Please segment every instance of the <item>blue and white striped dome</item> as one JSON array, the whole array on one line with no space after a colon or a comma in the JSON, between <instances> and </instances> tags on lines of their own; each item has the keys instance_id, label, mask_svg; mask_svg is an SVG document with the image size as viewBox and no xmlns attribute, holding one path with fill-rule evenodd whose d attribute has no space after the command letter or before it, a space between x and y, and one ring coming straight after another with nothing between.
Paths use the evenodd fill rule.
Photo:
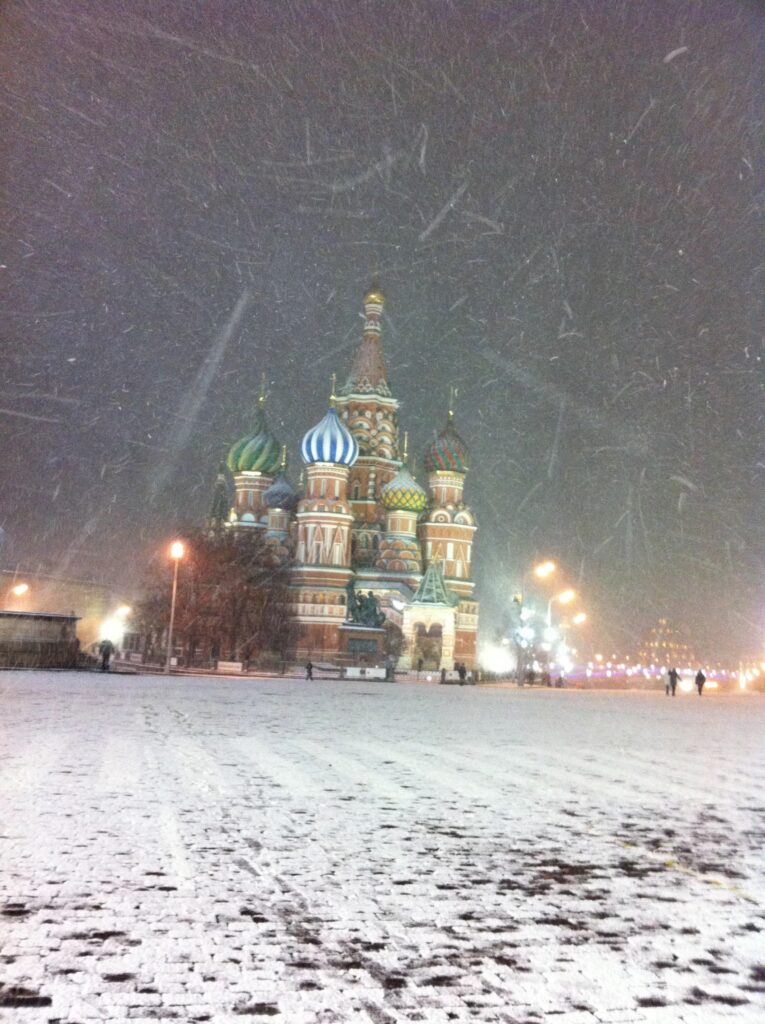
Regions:
<instances>
[{"instance_id":1,"label":"blue and white striped dome","mask_svg":"<svg viewBox=\"0 0 765 1024\"><path fill-rule=\"evenodd\" d=\"M301 446L301 452L304 463L309 464L324 462L352 466L358 457L359 450L357 441L340 420L335 409L331 408L320 422L305 434Z\"/></svg>"}]
</instances>

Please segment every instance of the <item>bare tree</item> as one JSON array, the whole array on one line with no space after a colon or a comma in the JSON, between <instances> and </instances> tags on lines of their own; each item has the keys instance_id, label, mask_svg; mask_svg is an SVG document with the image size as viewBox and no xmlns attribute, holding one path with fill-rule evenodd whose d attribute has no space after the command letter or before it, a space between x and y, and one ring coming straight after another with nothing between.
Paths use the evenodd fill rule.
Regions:
<instances>
[{"instance_id":1,"label":"bare tree","mask_svg":"<svg viewBox=\"0 0 765 1024\"><path fill-rule=\"evenodd\" d=\"M274 664L284 663L292 637L292 628L287 611L287 567L269 564L269 551L258 531L238 532L222 530L190 532L185 539L187 553L179 567L178 588L176 603L175 635L188 664L208 664L220 658ZM171 577L167 567L163 565L153 570L138 606L138 621L147 655L158 652L168 625Z\"/></svg>"}]
</instances>

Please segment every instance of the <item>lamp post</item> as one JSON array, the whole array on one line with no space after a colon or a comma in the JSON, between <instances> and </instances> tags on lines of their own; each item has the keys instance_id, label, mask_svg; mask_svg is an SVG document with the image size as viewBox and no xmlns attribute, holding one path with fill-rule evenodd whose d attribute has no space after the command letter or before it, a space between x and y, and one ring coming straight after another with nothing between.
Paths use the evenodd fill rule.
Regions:
<instances>
[{"instance_id":1,"label":"lamp post","mask_svg":"<svg viewBox=\"0 0 765 1024\"><path fill-rule=\"evenodd\" d=\"M167 651L165 669L165 674L169 676L171 665L173 632L177 590L178 566L185 553L185 549L184 544L180 541L174 541L170 548L170 556L174 562L174 567L170 618L168 632Z\"/></svg>"},{"instance_id":2,"label":"lamp post","mask_svg":"<svg viewBox=\"0 0 765 1024\"><path fill-rule=\"evenodd\" d=\"M516 633L516 681L521 685L525 669L527 648L533 639L533 631L524 626L525 618L524 607L527 585L530 575L539 580L547 580L557 572L557 564L550 559L546 559L525 572L522 577L521 584L521 593L516 595L513 599L514 603L518 605L518 610L520 626ZM532 636L523 636L524 631Z\"/></svg>"},{"instance_id":3,"label":"lamp post","mask_svg":"<svg viewBox=\"0 0 765 1024\"><path fill-rule=\"evenodd\" d=\"M565 605L575 599L576 595L575 591L571 589L568 589L556 595L553 595L548 602L547 611L547 626L550 627L552 623L552 606L555 601Z\"/></svg>"},{"instance_id":4,"label":"lamp post","mask_svg":"<svg viewBox=\"0 0 765 1024\"><path fill-rule=\"evenodd\" d=\"M555 562L548 559L534 566L523 574L521 582L521 593L514 595L513 602L519 605L519 614L522 613L526 595L527 584L529 577L533 575L540 580L546 580L557 571L557 566Z\"/></svg>"}]
</instances>

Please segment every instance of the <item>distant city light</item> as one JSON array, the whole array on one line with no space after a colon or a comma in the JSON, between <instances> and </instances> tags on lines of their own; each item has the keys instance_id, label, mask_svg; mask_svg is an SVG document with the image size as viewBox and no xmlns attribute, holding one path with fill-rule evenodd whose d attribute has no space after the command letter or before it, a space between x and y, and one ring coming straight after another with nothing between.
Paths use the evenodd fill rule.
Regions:
<instances>
[{"instance_id":1,"label":"distant city light","mask_svg":"<svg viewBox=\"0 0 765 1024\"><path fill-rule=\"evenodd\" d=\"M11 592L16 596L22 596L30 591L29 585L26 583L19 583L12 588Z\"/></svg>"},{"instance_id":2,"label":"distant city light","mask_svg":"<svg viewBox=\"0 0 765 1024\"><path fill-rule=\"evenodd\" d=\"M178 560L183 558L185 553L185 547L182 541L174 541L170 547L170 557L173 559Z\"/></svg>"},{"instance_id":3,"label":"distant city light","mask_svg":"<svg viewBox=\"0 0 765 1024\"><path fill-rule=\"evenodd\" d=\"M548 560L536 565L533 571L535 576L541 579L549 578L557 569L556 563L551 560Z\"/></svg>"},{"instance_id":4,"label":"distant city light","mask_svg":"<svg viewBox=\"0 0 765 1024\"><path fill-rule=\"evenodd\" d=\"M128 617L132 612L132 608L127 605L121 605L114 614L120 619L124 619Z\"/></svg>"},{"instance_id":5,"label":"distant city light","mask_svg":"<svg viewBox=\"0 0 765 1024\"><path fill-rule=\"evenodd\" d=\"M579 612L574 616L572 620L573 624L578 625L582 624L587 620L587 616L585 612Z\"/></svg>"}]
</instances>

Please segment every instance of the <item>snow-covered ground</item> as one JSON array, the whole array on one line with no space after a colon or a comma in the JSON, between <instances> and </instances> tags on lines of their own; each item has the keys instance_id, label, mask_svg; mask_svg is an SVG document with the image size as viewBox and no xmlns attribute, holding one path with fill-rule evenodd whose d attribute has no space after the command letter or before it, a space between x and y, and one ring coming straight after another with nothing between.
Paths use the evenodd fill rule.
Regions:
<instances>
[{"instance_id":1,"label":"snow-covered ground","mask_svg":"<svg viewBox=\"0 0 765 1024\"><path fill-rule=\"evenodd\" d=\"M655 1022L762 1021L765 1017L765 939L763 831L765 808L765 698L744 695L667 698L661 694L540 691L296 680L173 679L86 674L4 673L0 680L0 1020L47 1022L272 1019L290 1024L342 1022Z\"/></svg>"}]
</instances>

